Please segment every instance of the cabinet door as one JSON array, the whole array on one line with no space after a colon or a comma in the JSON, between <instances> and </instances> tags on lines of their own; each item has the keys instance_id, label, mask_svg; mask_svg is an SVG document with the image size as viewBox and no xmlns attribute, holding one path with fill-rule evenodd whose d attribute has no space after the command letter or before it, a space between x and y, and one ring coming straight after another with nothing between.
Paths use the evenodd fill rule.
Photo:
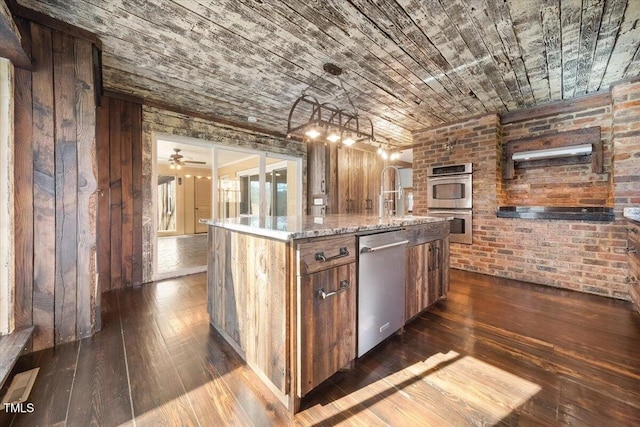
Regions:
<instances>
[{"instance_id":1,"label":"cabinet door","mask_svg":"<svg viewBox=\"0 0 640 427\"><path fill-rule=\"evenodd\" d=\"M378 196L380 191L380 182L381 172L384 167L384 161L374 152L363 151L356 149L344 147L338 151L338 213L345 213L373 215L377 213ZM388 181L387 176L393 178L393 174L390 170L385 176L385 181ZM387 182L387 189L393 189Z\"/></svg>"},{"instance_id":2,"label":"cabinet door","mask_svg":"<svg viewBox=\"0 0 640 427\"><path fill-rule=\"evenodd\" d=\"M308 144L307 160L308 215L323 215L337 212L338 189L337 188L337 147L333 144L326 145L321 142L313 142ZM318 199L322 200L322 205L314 204L314 199Z\"/></svg>"},{"instance_id":3,"label":"cabinet door","mask_svg":"<svg viewBox=\"0 0 640 427\"><path fill-rule=\"evenodd\" d=\"M299 277L299 349L298 353L299 381L298 389L302 396L356 358L356 271L355 262L337 267Z\"/></svg>"},{"instance_id":4,"label":"cabinet door","mask_svg":"<svg viewBox=\"0 0 640 427\"><path fill-rule=\"evenodd\" d=\"M406 277L405 318L408 320L418 314L428 305L431 298L429 294L429 283L431 270L430 243L426 243L410 247L407 250L406 270L405 273Z\"/></svg>"},{"instance_id":5,"label":"cabinet door","mask_svg":"<svg viewBox=\"0 0 640 427\"><path fill-rule=\"evenodd\" d=\"M428 305L432 304L445 295L445 292L443 280L443 264L442 260L443 256L443 240L437 240L429 243L429 293L431 297L429 300Z\"/></svg>"},{"instance_id":6,"label":"cabinet door","mask_svg":"<svg viewBox=\"0 0 640 427\"><path fill-rule=\"evenodd\" d=\"M315 195L326 194L327 188L327 168L328 164L327 147L322 143L316 141L308 144L307 160L308 164L307 172L308 178L308 192L310 197Z\"/></svg>"},{"instance_id":7,"label":"cabinet door","mask_svg":"<svg viewBox=\"0 0 640 427\"><path fill-rule=\"evenodd\" d=\"M405 316L407 320L415 316L444 296L448 290L446 286L448 281L445 276L446 272L444 266L448 265L445 260L447 244L443 238L433 241L407 248L406 275L406 301Z\"/></svg>"}]
</instances>

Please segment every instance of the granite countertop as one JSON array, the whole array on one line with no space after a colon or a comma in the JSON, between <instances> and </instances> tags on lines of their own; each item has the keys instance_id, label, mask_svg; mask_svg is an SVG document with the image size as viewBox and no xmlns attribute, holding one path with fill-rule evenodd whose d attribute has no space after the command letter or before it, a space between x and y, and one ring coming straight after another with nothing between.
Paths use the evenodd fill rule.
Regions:
<instances>
[{"instance_id":1,"label":"granite countertop","mask_svg":"<svg viewBox=\"0 0 640 427\"><path fill-rule=\"evenodd\" d=\"M623 214L624 218L632 220L638 222L640 222L640 207L628 207L623 209Z\"/></svg>"},{"instance_id":2,"label":"granite countertop","mask_svg":"<svg viewBox=\"0 0 640 427\"><path fill-rule=\"evenodd\" d=\"M237 231L259 235L285 241L304 238L390 229L408 226L446 221L451 218L420 216L407 216L399 218L392 217L382 218L375 216L344 214L337 214L320 217L305 216L257 217L258 216L233 218L218 220L201 220L200 222L206 224Z\"/></svg>"}]
</instances>

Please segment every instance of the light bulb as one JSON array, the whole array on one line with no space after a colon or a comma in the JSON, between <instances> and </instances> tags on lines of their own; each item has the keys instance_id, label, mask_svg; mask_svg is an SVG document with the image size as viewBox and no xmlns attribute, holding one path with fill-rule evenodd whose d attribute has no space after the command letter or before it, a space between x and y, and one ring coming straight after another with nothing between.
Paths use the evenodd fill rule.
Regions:
<instances>
[{"instance_id":1,"label":"light bulb","mask_svg":"<svg viewBox=\"0 0 640 427\"><path fill-rule=\"evenodd\" d=\"M383 151L381 155L381 156L385 161L388 157L388 155L386 151Z\"/></svg>"},{"instance_id":2,"label":"light bulb","mask_svg":"<svg viewBox=\"0 0 640 427\"><path fill-rule=\"evenodd\" d=\"M340 140L340 135L334 132L332 132L327 136L327 140L333 143L335 143Z\"/></svg>"},{"instance_id":3,"label":"light bulb","mask_svg":"<svg viewBox=\"0 0 640 427\"><path fill-rule=\"evenodd\" d=\"M305 132L305 135L312 139L313 139L317 138L320 134L320 132L315 128L311 128Z\"/></svg>"},{"instance_id":4,"label":"light bulb","mask_svg":"<svg viewBox=\"0 0 640 427\"><path fill-rule=\"evenodd\" d=\"M343 140L344 141L342 141L344 145L349 146L353 145L355 142L355 140L353 138L353 134L347 134Z\"/></svg>"},{"instance_id":5,"label":"light bulb","mask_svg":"<svg viewBox=\"0 0 640 427\"><path fill-rule=\"evenodd\" d=\"M175 169L176 167L174 163L171 163L170 165L170 169Z\"/></svg>"},{"instance_id":6,"label":"light bulb","mask_svg":"<svg viewBox=\"0 0 640 427\"><path fill-rule=\"evenodd\" d=\"M378 149L377 148L377 153L378 155L382 155L384 151L380 145Z\"/></svg>"}]
</instances>

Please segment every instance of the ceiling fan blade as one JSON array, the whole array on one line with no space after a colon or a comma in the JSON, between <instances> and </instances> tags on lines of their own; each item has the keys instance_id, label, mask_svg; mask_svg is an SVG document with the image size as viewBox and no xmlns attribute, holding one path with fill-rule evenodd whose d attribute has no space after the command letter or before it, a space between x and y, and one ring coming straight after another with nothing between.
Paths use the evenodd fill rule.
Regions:
<instances>
[{"instance_id":1,"label":"ceiling fan blade","mask_svg":"<svg viewBox=\"0 0 640 427\"><path fill-rule=\"evenodd\" d=\"M184 163L201 164L207 164L207 162L205 161L194 161L186 160L182 162Z\"/></svg>"}]
</instances>

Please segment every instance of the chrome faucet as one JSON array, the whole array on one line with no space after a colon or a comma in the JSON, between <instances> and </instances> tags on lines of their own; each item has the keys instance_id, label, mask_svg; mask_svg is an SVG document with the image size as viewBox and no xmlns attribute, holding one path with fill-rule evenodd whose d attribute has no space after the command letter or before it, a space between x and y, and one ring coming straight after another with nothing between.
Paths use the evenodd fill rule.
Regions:
<instances>
[{"instance_id":1,"label":"chrome faucet","mask_svg":"<svg viewBox=\"0 0 640 427\"><path fill-rule=\"evenodd\" d=\"M381 188L379 198L379 217L382 218L384 217L385 204L385 194L391 193L396 195L396 205L395 215L398 216L397 214L404 215L404 203L403 190L401 186L399 168L395 166L386 166L381 173ZM395 169L396 178L396 190L384 190L384 173L389 169Z\"/></svg>"}]
</instances>

